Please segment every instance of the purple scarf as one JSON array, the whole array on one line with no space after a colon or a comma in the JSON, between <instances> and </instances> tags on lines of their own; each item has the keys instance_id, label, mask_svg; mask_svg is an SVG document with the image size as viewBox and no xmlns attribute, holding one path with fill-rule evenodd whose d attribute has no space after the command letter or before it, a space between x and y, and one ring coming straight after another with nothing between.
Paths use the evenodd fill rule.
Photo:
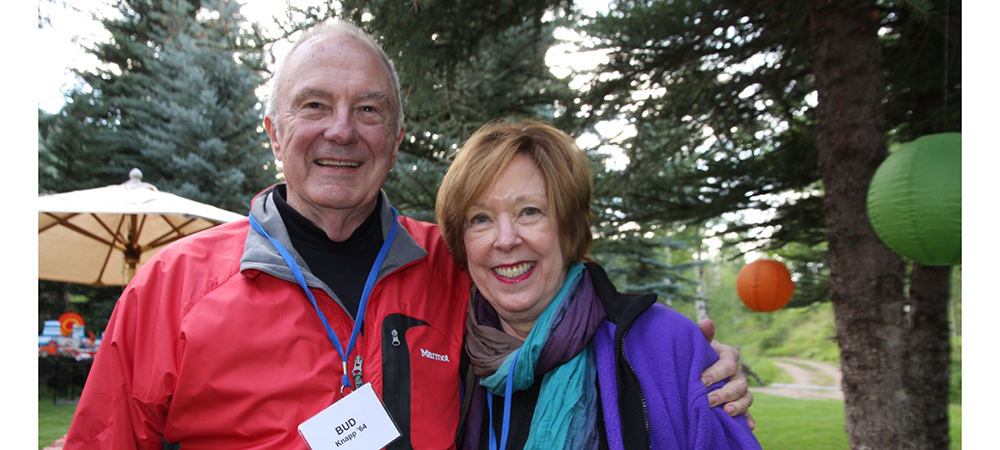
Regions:
<instances>
[{"instance_id":1,"label":"purple scarf","mask_svg":"<svg viewBox=\"0 0 1000 450\"><path fill-rule=\"evenodd\" d=\"M486 377L494 374L504 359L523 345L523 341L502 331L497 313L477 290L473 288L467 318L466 349L472 363L465 384L467 390L464 403L468 409L463 416L467 419L460 431L463 449L477 449L480 441L486 406L485 389L478 385L478 377ZM562 304L551 321L546 340L538 356L534 371L536 380L554 368L572 359L590 343L600 324L607 316L594 290L588 272L584 270L573 297Z\"/></svg>"}]
</instances>

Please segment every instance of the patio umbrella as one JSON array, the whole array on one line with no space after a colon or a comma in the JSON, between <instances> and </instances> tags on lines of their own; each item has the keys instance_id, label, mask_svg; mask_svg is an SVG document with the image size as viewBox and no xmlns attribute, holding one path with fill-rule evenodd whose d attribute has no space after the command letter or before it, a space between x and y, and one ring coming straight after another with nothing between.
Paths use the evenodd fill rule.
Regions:
<instances>
[{"instance_id":1,"label":"patio umbrella","mask_svg":"<svg viewBox=\"0 0 1000 450\"><path fill-rule=\"evenodd\" d=\"M172 194L159 191L152 185L141 181L142 172L133 168L126 183L116 185L49 195L39 195L38 279L100 286L128 284L136 269L167 244L188 235L224 223L240 219L244 216Z\"/></svg>"}]
</instances>

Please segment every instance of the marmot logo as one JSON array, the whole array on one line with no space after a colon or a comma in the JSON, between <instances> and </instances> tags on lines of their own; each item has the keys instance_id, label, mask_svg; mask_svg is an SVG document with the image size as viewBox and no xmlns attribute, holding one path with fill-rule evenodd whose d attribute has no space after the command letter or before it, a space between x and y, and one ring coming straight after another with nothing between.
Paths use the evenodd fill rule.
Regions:
<instances>
[{"instance_id":1,"label":"marmot logo","mask_svg":"<svg viewBox=\"0 0 1000 450\"><path fill-rule=\"evenodd\" d=\"M448 355L443 355L431 352L425 349L420 349L421 353L421 356L426 358L444 362L450 362Z\"/></svg>"}]
</instances>

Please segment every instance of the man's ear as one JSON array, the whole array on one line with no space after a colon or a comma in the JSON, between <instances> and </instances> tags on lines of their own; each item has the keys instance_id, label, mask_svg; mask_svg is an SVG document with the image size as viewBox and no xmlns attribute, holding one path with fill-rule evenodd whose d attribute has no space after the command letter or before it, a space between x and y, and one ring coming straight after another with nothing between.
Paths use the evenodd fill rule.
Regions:
<instances>
[{"instance_id":1,"label":"man's ear","mask_svg":"<svg viewBox=\"0 0 1000 450\"><path fill-rule=\"evenodd\" d=\"M265 116L264 121L264 126L268 135L273 154L277 160L281 161L281 146L278 137L278 127L273 122L270 117Z\"/></svg>"},{"instance_id":2,"label":"man's ear","mask_svg":"<svg viewBox=\"0 0 1000 450\"><path fill-rule=\"evenodd\" d=\"M405 135L405 128L401 126L394 146L394 151L392 157L392 167L394 167L397 161L398 153L403 139Z\"/></svg>"}]
</instances>

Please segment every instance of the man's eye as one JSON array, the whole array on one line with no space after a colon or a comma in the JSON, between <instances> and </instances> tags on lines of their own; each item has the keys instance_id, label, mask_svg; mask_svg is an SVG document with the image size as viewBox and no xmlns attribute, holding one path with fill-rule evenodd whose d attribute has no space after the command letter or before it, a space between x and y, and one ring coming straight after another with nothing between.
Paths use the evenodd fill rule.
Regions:
<instances>
[{"instance_id":1,"label":"man's eye","mask_svg":"<svg viewBox=\"0 0 1000 450\"><path fill-rule=\"evenodd\" d=\"M379 124L383 123L387 120L382 111L378 106L368 105L364 105L357 108L356 113L361 122L367 124Z\"/></svg>"},{"instance_id":2,"label":"man's eye","mask_svg":"<svg viewBox=\"0 0 1000 450\"><path fill-rule=\"evenodd\" d=\"M304 105L305 110L306 109L319 109L323 107L322 103L316 102L309 102Z\"/></svg>"}]
</instances>

